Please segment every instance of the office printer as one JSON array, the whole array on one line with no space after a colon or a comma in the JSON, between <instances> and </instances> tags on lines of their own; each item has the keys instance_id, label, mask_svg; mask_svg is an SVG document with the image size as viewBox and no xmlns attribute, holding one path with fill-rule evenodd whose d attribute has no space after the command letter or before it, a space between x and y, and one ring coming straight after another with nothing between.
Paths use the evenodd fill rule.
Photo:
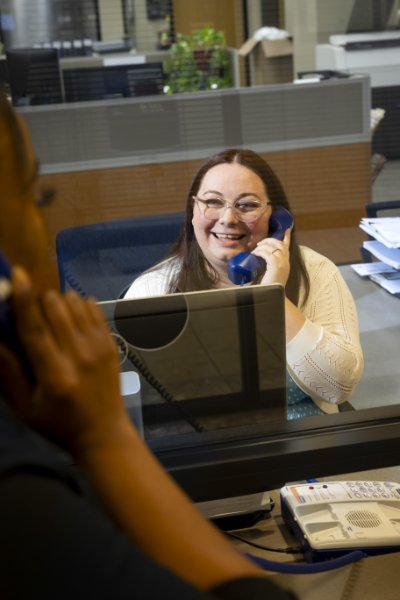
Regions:
<instances>
[{"instance_id":1,"label":"office printer","mask_svg":"<svg viewBox=\"0 0 400 600\"><path fill-rule=\"evenodd\" d=\"M400 31L395 30L391 31L385 31L358 33L330 35L329 44L318 44L316 50L316 70L323 70L346 71L350 73L366 74L370 76L371 82L371 87L382 87L392 85L400 85Z\"/></svg>"}]
</instances>

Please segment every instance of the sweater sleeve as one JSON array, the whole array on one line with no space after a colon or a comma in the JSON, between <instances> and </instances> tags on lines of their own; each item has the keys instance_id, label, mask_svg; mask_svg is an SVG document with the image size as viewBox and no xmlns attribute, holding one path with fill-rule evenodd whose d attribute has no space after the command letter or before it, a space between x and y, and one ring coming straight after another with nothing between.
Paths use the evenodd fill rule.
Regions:
<instances>
[{"instance_id":1,"label":"sweater sleeve","mask_svg":"<svg viewBox=\"0 0 400 600\"><path fill-rule=\"evenodd\" d=\"M359 338L358 320L354 300L338 268L326 258L308 249L303 249L310 280L310 294L303 308L306 321L301 330L287 345L287 361L290 374L297 385L326 413L337 412L337 404L349 400L361 376L363 369L363 356Z\"/></svg>"}]
</instances>

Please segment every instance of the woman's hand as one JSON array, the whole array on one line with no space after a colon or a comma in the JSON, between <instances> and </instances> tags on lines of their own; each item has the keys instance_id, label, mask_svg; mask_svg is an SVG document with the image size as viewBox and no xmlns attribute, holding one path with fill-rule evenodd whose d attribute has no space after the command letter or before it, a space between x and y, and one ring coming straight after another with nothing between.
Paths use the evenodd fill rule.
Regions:
<instances>
[{"instance_id":1,"label":"woman's hand","mask_svg":"<svg viewBox=\"0 0 400 600\"><path fill-rule=\"evenodd\" d=\"M21 268L15 268L12 275L13 291L13 307L18 334L23 348L32 367L35 384L29 383L24 374L21 366L14 356L8 355L9 377L4 376L4 361L8 361L6 350L2 352L2 376L10 404L17 414L26 422L70 449L79 452L83 446L103 443L104 439L125 428L129 421L121 400L119 388L119 365L117 349L100 310L93 300L84 300L74 292L67 292L64 296L53 290L46 292L38 301L34 296L29 277Z\"/></svg>"},{"instance_id":2,"label":"woman's hand","mask_svg":"<svg viewBox=\"0 0 400 600\"><path fill-rule=\"evenodd\" d=\"M266 238L259 242L252 253L263 258L266 263L266 271L260 283L264 284L279 283L285 286L289 277L290 269L290 244L291 230L287 228L283 241L270 237Z\"/></svg>"}]
</instances>

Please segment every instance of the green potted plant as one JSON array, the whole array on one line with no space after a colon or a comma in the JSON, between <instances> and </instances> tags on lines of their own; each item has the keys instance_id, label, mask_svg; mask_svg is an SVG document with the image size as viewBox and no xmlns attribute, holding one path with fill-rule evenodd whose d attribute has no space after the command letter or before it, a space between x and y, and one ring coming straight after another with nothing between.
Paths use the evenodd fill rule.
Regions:
<instances>
[{"instance_id":1,"label":"green potted plant","mask_svg":"<svg viewBox=\"0 0 400 600\"><path fill-rule=\"evenodd\" d=\"M170 94L181 92L187 92L203 90L209 90L232 87L232 80L229 67L229 60L224 31L215 30L209 26L194 30L190 35L177 34L176 42L171 46L170 57L166 64L167 76L166 92Z\"/></svg>"}]
</instances>

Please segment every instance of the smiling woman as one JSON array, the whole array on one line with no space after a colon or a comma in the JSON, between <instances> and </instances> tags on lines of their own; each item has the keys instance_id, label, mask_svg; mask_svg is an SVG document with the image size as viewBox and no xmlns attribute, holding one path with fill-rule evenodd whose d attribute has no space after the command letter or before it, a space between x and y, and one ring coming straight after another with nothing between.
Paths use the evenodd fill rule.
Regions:
<instances>
[{"instance_id":1,"label":"smiling woman","mask_svg":"<svg viewBox=\"0 0 400 600\"><path fill-rule=\"evenodd\" d=\"M261 258L263 267L253 283L266 284L281 284L285 289L286 350L287 356L289 418L318 414L337 412L339 404L350 398L362 373L363 357L360 345L356 310L352 296L337 268L330 260L308 248L298 246L294 229L287 228L282 240L272 236L270 224L271 216L283 207L289 209L287 197L279 180L268 164L254 151L243 149L227 149L213 156L202 165L194 177L187 196L185 221L180 236L167 258L134 281L125 297L141 297L232 286L227 270L228 261L244 251Z\"/></svg>"}]
</instances>

